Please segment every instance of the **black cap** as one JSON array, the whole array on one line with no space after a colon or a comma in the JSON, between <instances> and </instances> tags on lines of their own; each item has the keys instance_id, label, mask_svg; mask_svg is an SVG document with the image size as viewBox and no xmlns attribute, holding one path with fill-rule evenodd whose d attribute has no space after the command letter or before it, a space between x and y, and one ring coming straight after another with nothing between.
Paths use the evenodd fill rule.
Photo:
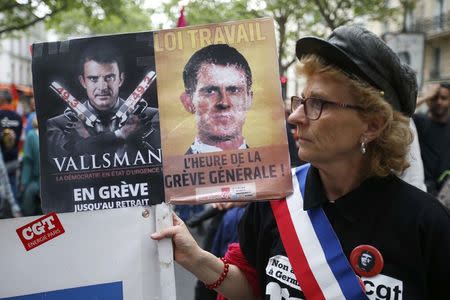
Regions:
<instances>
[{"instance_id":1,"label":"black cap","mask_svg":"<svg viewBox=\"0 0 450 300\"><path fill-rule=\"evenodd\" d=\"M393 106L396 110L400 111L409 116L413 114L416 106L417 88L416 76L413 70L407 65L402 63L395 53L378 37L371 32L361 27L352 25L347 25L336 28L326 40L314 37L304 37L297 41L296 48L296 54L299 59L309 54L314 54L323 58L326 62L339 68L351 76L355 76L371 85L384 93L384 99Z\"/></svg>"}]
</instances>

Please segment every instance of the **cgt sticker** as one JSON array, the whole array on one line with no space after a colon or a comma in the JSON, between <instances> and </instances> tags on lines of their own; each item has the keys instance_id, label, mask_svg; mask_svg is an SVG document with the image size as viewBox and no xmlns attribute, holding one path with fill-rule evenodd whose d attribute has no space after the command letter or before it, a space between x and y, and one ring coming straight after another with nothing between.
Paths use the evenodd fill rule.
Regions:
<instances>
[{"instance_id":1,"label":"cgt sticker","mask_svg":"<svg viewBox=\"0 0 450 300\"><path fill-rule=\"evenodd\" d=\"M57 213L52 212L36 220L17 229L15 229L26 250L28 251L58 236L65 232L63 227L56 214Z\"/></svg>"},{"instance_id":2,"label":"cgt sticker","mask_svg":"<svg viewBox=\"0 0 450 300\"><path fill-rule=\"evenodd\" d=\"M373 277L362 277L365 287L367 297L372 300L403 300L403 282L395 278L383 274L379 274Z\"/></svg>"}]
</instances>

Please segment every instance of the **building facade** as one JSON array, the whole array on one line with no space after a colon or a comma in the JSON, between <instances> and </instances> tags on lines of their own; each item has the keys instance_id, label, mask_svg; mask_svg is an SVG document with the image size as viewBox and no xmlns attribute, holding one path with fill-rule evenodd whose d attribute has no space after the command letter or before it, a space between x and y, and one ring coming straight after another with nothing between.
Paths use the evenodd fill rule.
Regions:
<instances>
[{"instance_id":1,"label":"building facade","mask_svg":"<svg viewBox=\"0 0 450 300\"><path fill-rule=\"evenodd\" d=\"M386 40L386 36L398 34L420 34L424 36L423 59L422 69L418 77L421 79L419 83L422 88L430 83L450 82L450 0L411 0L414 4L412 9L407 10L405 14L399 0L387 0L386 5L393 8L399 8L399 14L393 19L383 22L369 22L366 26L377 34L381 36Z\"/></svg>"},{"instance_id":2,"label":"building facade","mask_svg":"<svg viewBox=\"0 0 450 300\"><path fill-rule=\"evenodd\" d=\"M46 40L46 32L43 23L39 23L24 32L17 32L11 37L2 38L0 41L0 65L2 66L0 69L0 83L5 84L10 84L32 86L31 57L30 46L35 42Z\"/></svg>"},{"instance_id":3,"label":"building facade","mask_svg":"<svg viewBox=\"0 0 450 300\"><path fill-rule=\"evenodd\" d=\"M450 82L450 0L418 0L413 10L408 14L411 19L406 30L413 32L420 32L425 34L424 68L423 73L425 82L441 82L445 81Z\"/></svg>"}]
</instances>

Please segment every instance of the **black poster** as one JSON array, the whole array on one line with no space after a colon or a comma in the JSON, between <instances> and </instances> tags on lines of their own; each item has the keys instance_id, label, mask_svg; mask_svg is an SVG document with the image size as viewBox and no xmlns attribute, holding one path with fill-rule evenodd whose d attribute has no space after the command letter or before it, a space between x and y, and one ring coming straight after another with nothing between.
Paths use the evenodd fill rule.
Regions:
<instances>
[{"instance_id":1,"label":"black poster","mask_svg":"<svg viewBox=\"0 0 450 300\"><path fill-rule=\"evenodd\" d=\"M152 32L138 33L75 39L66 41L34 44L32 50L33 81L39 129L41 164L41 194L43 211L67 212L93 210L157 204L164 201L164 191L162 181L162 160L158 105L156 87L155 61Z\"/></svg>"}]
</instances>

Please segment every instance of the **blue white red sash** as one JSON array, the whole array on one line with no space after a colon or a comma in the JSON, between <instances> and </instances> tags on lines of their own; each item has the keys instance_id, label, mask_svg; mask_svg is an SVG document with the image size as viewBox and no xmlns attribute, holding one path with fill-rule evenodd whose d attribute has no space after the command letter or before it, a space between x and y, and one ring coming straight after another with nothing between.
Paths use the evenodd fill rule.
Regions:
<instances>
[{"instance_id":1,"label":"blue white red sash","mask_svg":"<svg viewBox=\"0 0 450 300\"><path fill-rule=\"evenodd\" d=\"M293 176L294 193L285 199L271 201L272 209L275 217L282 241L292 266L298 282L307 300L316 299L368 299L363 290L357 277L344 254L338 239L321 207L311 209L307 211L303 210L303 194L306 176L309 165L305 165L292 170Z\"/></svg>"}]
</instances>

